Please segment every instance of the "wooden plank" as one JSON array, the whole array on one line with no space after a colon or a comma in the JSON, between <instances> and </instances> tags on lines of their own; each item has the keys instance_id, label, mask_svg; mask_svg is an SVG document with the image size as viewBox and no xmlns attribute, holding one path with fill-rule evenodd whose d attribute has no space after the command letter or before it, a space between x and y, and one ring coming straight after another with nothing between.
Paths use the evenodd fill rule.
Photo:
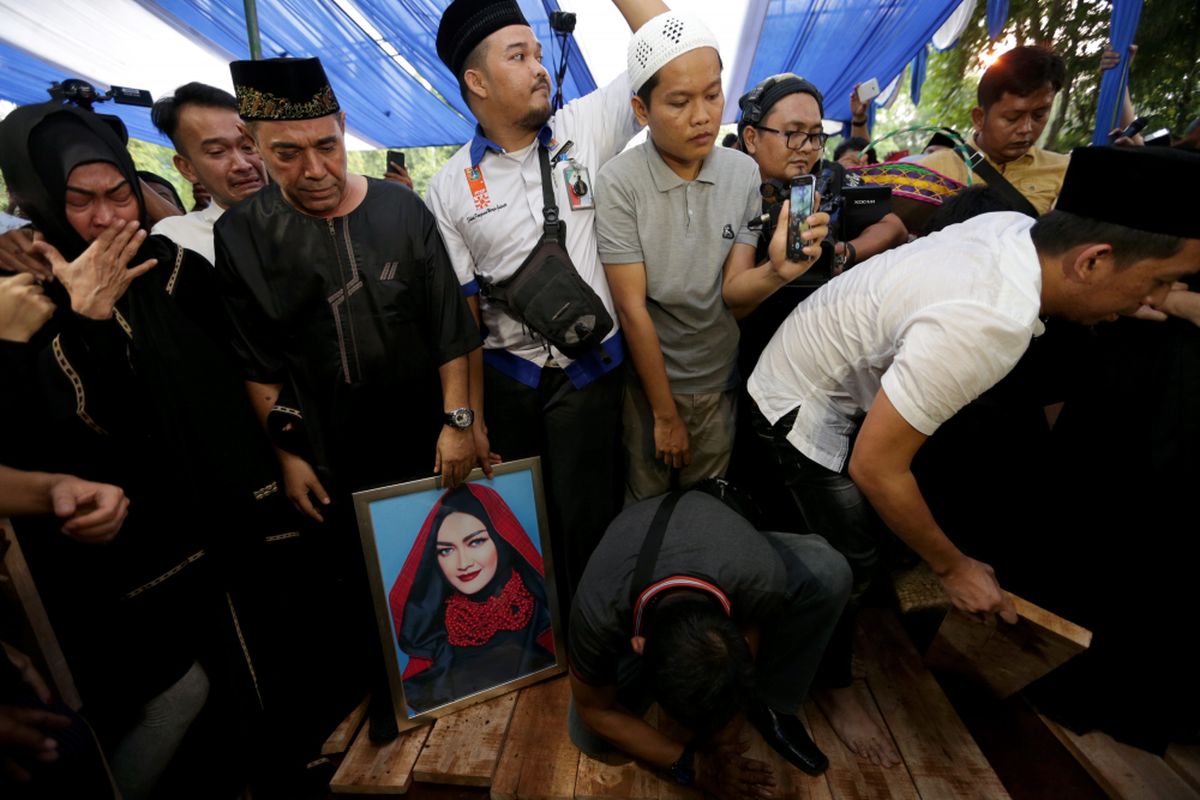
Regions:
<instances>
[{"instance_id":1,"label":"wooden plank","mask_svg":"<svg viewBox=\"0 0 1200 800\"><path fill-rule=\"evenodd\" d=\"M826 775L834 800L921 800L911 777L903 763L892 768L881 767L849 751L837 736L824 714L813 702L809 701L804 706L804 720L814 741L829 758L830 765ZM863 706L883 731L888 730L865 681L856 681L854 687Z\"/></svg>"},{"instance_id":2,"label":"wooden plank","mask_svg":"<svg viewBox=\"0 0 1200 800\"><path fill-rule=\"evenodd\" d=\"M430 731L430 726L416 728L401 734L391 742L381 746L373 744L369 738L369 724L362 728L330 783L330 790L336 794L400 795L407 792L412 782L412 769Z\"/></svg>"},{"instance_id":3,"label":"wooden plank","mask_svg":"<svg viewBox=\"0 0 1200 800\"><path fill-rule=\"evenodd\" d=\"M1194 800L1200 797L1200 792L1161 758L1151 753L1116 741L1103 732L1093 731L1080 736L1042 715L1042 720L1108 795L1116 800L1141 800L1145 798L1162 798L1172 800Z\"/></svg>"},{"instance_id":4,"label":"wooden plank","mask_svg":"<svg viewBox=\"0 0 1200 800\"><path fill-rule=\"evenodd\" d=\"M4 555L0 568L0 577L6 577L39 651L25 653L33 659L52 688L56 698L77 712L83 705L71 673L35 584L34 580L10 521L6 518L0 518L0 552Z\"/></svg>"},{"instance_id":5,"label":"wooden plank","mask_svg":"<svg viewBox=\"0 0 1200 800\"><path fill-rule=\"evenodd\" d=\"M568 680L564 677L522 689L518 696L500 760L492 781L491 800L572 800L580 756L570 739L567 730L567 711L570 693Z\"/></svg>"},{"instance_id":6,"label":"wooden plank","mask_svg":"<svg viewBox=\"0 0 1200 800\"><path fill-rule=\"evenodd\" d=\"M490 786L517 699L517 692L511 692L440 718L434 726L414 767L413 775L416 781L471 786Z\"/></svg>"},{"instance_id":7,"label":"wooden plank","mask_svg":"<svg viewBox=\"0 0 1200 800\"><path fill-rule=\"evenodd\" d=\"M581 754L575 785L575 800L611 800L616 797L625 800L660 800L660 777L647 767L632 761L619 765L611 765Z\"/></svg>"},{"instance_id":8,"label":"wooden plank","mask_svg":"<svg viewBox=\"0 0 1200 800\"><path fill-rule=\"evenodd\" d=\"M335 729L326 740L321 749L321 755L327 756L345 753L353 741L365 718L370 696L368 695L359 705L355 707Z\"/></svg>"},{"instance_id":9,"label":"wooden plank","mask_svg":"<svg viewBox=\"0 0 1200 800\"><path fill-rule=\"evenodd\" d=\"M609 800L616 798L631 800L659 800L661 791L659 776L654 770L632 760L608 764L581 753L575 788L575 800ZM653 705L644 720L652 726L659 727L659 708Z\"/></svg>"},{"instance_id":10,"label":"wooden plank","mask_svg":"<svg viewBox=\"0 0 1200 800\"><path fill-rule=\"evenodd\" d=\"M1168 748L1163 760L1176 771L1193 789L1200 791L1200 745L1188 745L1172 744Z\"/></svg>"},{"instance_id":11,"label":"wooden plank","mask_svg":"<svg viewBox=\"0 0 1200 800\"><path fill-rule=\"evenodd\" d=\"M796 768L768 746L755 729L748 728L750 736L750 749L745 753L746 757L766 762L771 768L776 780L774 792L775 797L791 800L834 800L826 776L810 776Z\"/></svg>"},{"instance_id":12,"label":"wooden plank","mask_svg":"<svg viewBox=\"0 0 1200 800\"><path fill-rule=\"evenodd\" d=\"M1000 698L1006 698L1053 670L1090 646L1092 632L1009 593L1019 615L1018 623L1012 625L994 620L983 623L956 609L952 609L945 617L925 657L927 666L962 675L982 685Z\"/></svg>"},{"instance_id":13,"label":"wooden plank","mask_svg":"<svg viewBox=\"0 0 1200 800\"><path fill-rule=\"evenodd\" d=\"M922 800L965 800L970 797L991 800L1008 799L1008 794L958 716L900 627L893 613L882 609L864 609L860 614L856 646L863 655L867 673L867 682L882 717L891 733Z\"/></svg>"}]
</instances>

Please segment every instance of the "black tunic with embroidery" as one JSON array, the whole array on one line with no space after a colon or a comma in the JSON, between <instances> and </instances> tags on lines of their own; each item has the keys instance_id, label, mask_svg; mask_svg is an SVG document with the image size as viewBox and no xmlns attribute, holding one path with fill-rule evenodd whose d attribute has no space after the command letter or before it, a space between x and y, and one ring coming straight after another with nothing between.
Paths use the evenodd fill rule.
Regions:
<instances>
[{"instance_id":1,"label":"black tunic with embroidery","mask_svg":"<svg viewBox=\"0 0 1200 800\"><path fill-rule=\"evenodd\" d=\"M327 490L337 493L431 474L442 413L438 367L480 346L480 338L451 267L433 217L415 193L398 184L371 179L361 204L345 216L327 220L298 212L285 201L278 186L271 186L229 211L217 222L217 270L236 331L233 341L247 381L284 385L282 398L293 398L306 431L310 457Z\"/></svg>"},{"instance_id":2,"label":"black tunic with embroidery","mask_svg":"<svg viewBox=\"0 0 1200 800\"><path fill-rule=\"evenodd\" d=\"M0 347L0 460L17 467L63 473L122 487L132 504L119 536L106 545L78 543L60 533L61 521L51 518L18 519L15 527L93 722L132 711L177 680L230 620L230 604L210 572L216 551L246 540L261 520L259 497L280 499L273 456L255 421L228 347L229 327L206 260L160 237L148 237L130 265L157 258L158 266L132 282L107 320L91 320L72 313L69 295L58 282L45 286L58 311L29 343L3 342ZM133 189L143 226L147 223L133 162L115 132L93 113L49 102L18 108L0 126L0 162L9 186L40 231L68 259L76 259L88 246L65 218L65 182L75 166L95 162L110 162Z\"/></svg>"}]
</instances>

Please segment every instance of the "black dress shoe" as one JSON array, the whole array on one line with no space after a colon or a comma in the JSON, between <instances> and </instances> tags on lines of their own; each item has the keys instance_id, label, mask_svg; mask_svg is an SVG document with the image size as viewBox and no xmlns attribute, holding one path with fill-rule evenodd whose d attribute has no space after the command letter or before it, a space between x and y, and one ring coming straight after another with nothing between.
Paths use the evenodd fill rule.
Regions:
<instances>
[{"instance_id":1,"label":"black dress shoe","mask_svg":"<svg viewBox=\"0 0 1200 800\"><path fill-rule=\"evenodd\" d=\"M810 738L801 721L794 715L775 712L763 703L757 703L747 714L748 720L762 736L768 745L792 764L809 775L819 775L827 769L829 763L827 758Z\"/></svg>"}]
</instances>

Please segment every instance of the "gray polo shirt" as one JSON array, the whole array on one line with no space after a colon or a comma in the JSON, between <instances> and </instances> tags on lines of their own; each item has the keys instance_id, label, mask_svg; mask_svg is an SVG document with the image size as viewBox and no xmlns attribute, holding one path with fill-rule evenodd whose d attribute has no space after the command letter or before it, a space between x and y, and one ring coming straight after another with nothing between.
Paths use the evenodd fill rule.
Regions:
<instances>
[{"instance_id":1,"label":"gray polo shirt","mask_svg":"<svg viewBox=\"0 0 1200 800\"><path fill-rule=\"evenodd\" d=\"M685 181L670 169L650 139L610 160L600 171L596 181L597 235L600 258L604 264L645 263L647 307L657 332L673 394L703 394L735 389L738 326L722 297L722 267L735 242L757 247L758 234L747 227L748 220L761 214L760 178L757 165L747 154L717 146L703 164L695 181Z\"/></svg>"}]
</instances>

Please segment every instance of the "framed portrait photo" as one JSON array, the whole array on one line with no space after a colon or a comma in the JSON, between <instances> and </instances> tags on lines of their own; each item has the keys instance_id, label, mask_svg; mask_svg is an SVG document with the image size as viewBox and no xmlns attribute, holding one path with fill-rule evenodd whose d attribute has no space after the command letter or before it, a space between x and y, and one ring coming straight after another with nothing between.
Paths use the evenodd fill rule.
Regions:
<instances>
[{"instance_id":1,"label":"framed portrait photo","mask_svg":"<svg viewBox=\"0 0 1200 800\"><path fill-rule=\"evenodd\" d=\"M495 466L492 480L476 468L466 483L452 490L443 489L440 478L431 478L355 493L354 500L398 724L402 731L459 709L564 672L566 661L545 513L539 458L530 458Z\"/></svg>"}]
</instances>

